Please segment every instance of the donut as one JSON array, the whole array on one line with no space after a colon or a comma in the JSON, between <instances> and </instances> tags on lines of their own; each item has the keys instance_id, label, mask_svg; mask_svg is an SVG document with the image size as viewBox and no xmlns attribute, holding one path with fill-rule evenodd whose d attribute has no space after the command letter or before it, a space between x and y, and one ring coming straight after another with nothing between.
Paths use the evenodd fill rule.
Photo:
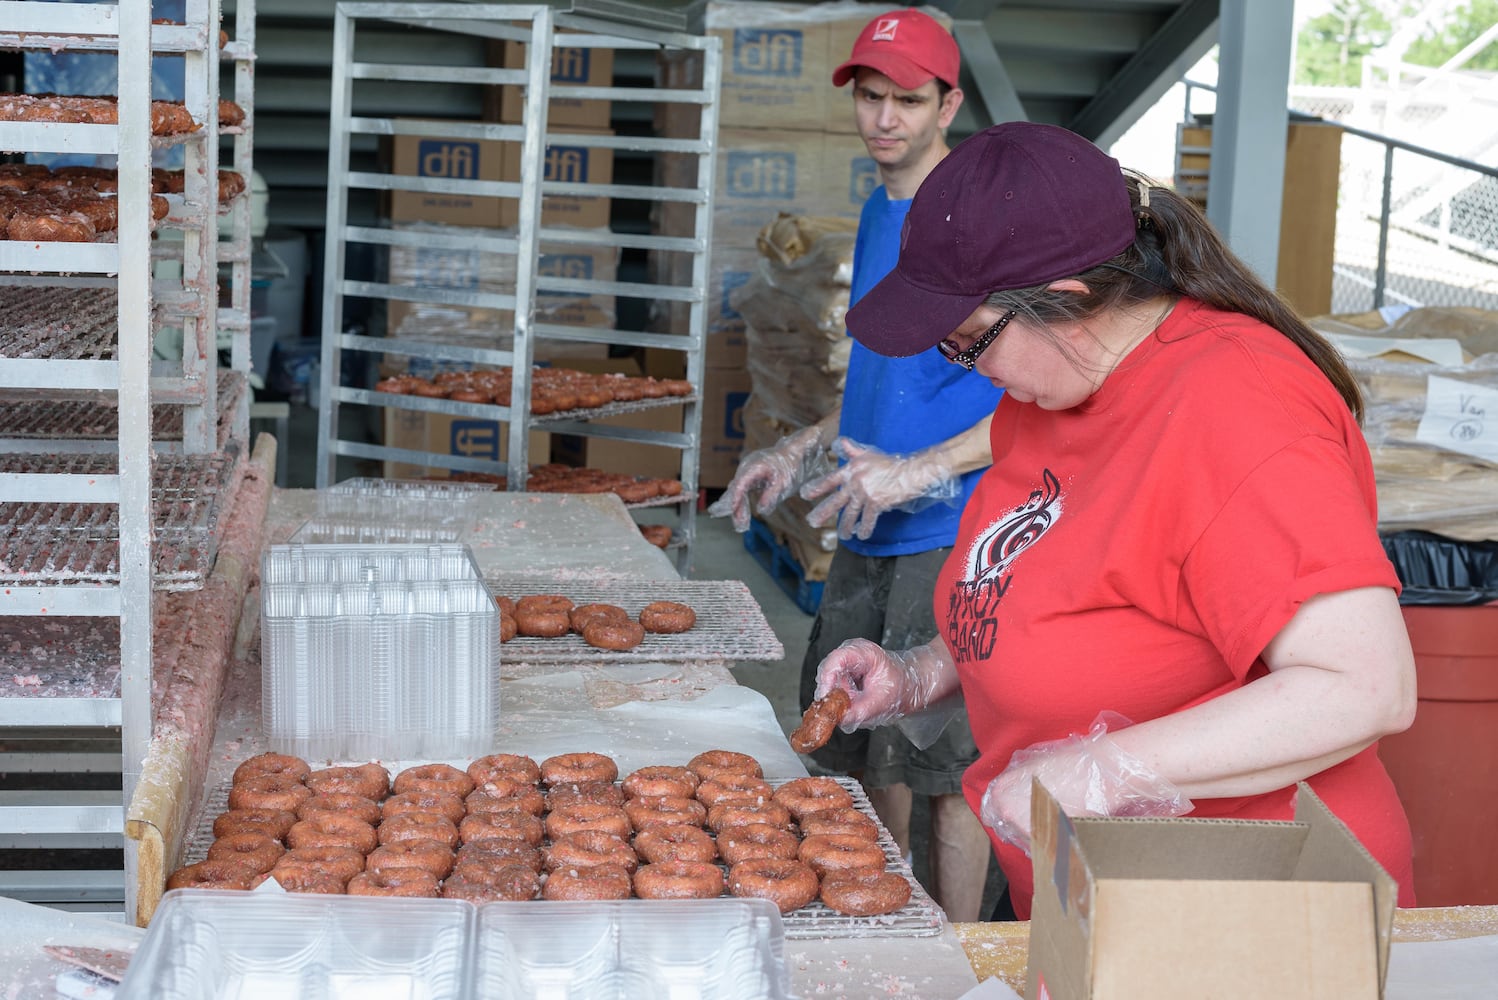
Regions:
<instances>
[{"instance_id":1,"label":"donut","mask_svg":"<svg viewBox=\"0 0 1498 1000\"><path fill-rule=\"evenodd\" d=\"M443 898L464 899L476 904L497 901L527 901L535 898L540 889L540 879L538 873L523 865L513 864L492 869L457 871L443 882L441 893Z\"/></svg>"},{"instance_id":2,"label":"donut","mask_svg":"<svg viewBox=\"0 0 1498 1000\"><path fill-rule=\"evenodd\" d=\"M218 112L219 124L224 127L237 127L243 124L245 117L243 109L232 100L220 99L218 103Z\"/></svg>"},{"instance_id":3,"label":"donut","mask_svg":"<svg viewBox=\"0 0 1498 1000\"><path fill-rule=\"evenodd\" d=\"M695 625L696 615L692 608L682 603L667 601L658 601L647 605L640 612L638 618L640 624L647 631L654 633L674 634L687 631Z\"/></svg>"},{"instance_id":4,"label":"donut","mask_svg":"<svg viewBox=\"0 0 1498 1000\"><path fill-rule=\"evenodd\" d=\"M371 852L366 859L366 871L379 871L391 868L419 868L429 872L439 879L445 878L454 869L454 851L438 841L406 840L380 846Z\"/></svg>"},{"instance_id":5,"label":"donut","mask_svg":"<svg viewBox=\"0 0 1498 1000\"><path fill-rule=\"evenodd\" d=\"M733 826L760 824L767 824L789 830L794 826L788 809L772 801L750 804L725 799L708 808L706 825L712 830L719 833Z\"/></svg>"},{"instance_id":6,"label":"donut","mask_svg":"<svg viewBox=\"0 0 1498 1000\"><path fill-rule=\"evenodd\" d=\"M456 825L442 815L412 812L393 816L384 820L378 829L378 843L382 845L407 840L433 840L444 844L450 849L456 847L459 837Z\"/></svg>"},{"instance_id":7,"label":"donut","mask_svg":"<svg viewBox=\"0 0 1498 1000\"><path fill-rule=\"evenodd\" d=\"M726 774L745 775L759 778L763 778L763 771L758 761L749 755L728 750L716 749L700 753L692 758L686 766L702 780L714 779Z\"/></svg>"},{"instance_id":8,"label":"donut","mask_svg":"<svg viewBox=\"0 0 1498 1000\"><path fill-rule=\"evenodd\" d=\"M720 777L702 779L695 794L699 800L709 807L724 801L733 801L741 803L752 803L773 801L774 789L761 778L746 774L723 773Z\"/></svg>"},{"instance_id":9,"label":"donut","mask_svg":"<svg viewBox=\"0 0 1498 1000\"><path fill-rule=\"evenodd\" d=\"M324 847L350 847L365 854L374 849L378 840L375 828L353 816L336 812L318 811L297 822L287 834L287 843L291 848Z\"/></svg>"},{"instance_id":10,"label":"donut","mask_svg":"<svg viewBox=\"0 0 1498 1000\"><path fill-rule=\"evenodd\" d=\"M826 835L856 836L871 842L879 840L879 830L876 822L870 817L852 807L823 810L807 814L800 819L799 825L803 836Z\"/></svg>"},{"instance_id":11,"label":"donut","mask_svg":"<svg viewBox=\"0 0 1498 1000\"><path fill-rule=\"evenodd\" d=\"M572 630L580 635L584 634L586 626L596 621L615 622L631 621L626 610L616 605L601 603L591 603L572 608L569 612L569 620Z\"/></svg>"},{"instance_id":12,"label":"donut","mask_svg":"<svg viewBox=\"0 0 1498 1000\"><path fill-rule=\"evenodd\" d=\"M412 389L413 381L409 376L392 376L377 381L374 386L374 391L396 394L410 394Z\"/></svg>"},{"instance_id":13,"label":"donut","mask_svg":"<svg viewBox=\"0 0 1498 1000\"><path fill-rule=\"evenodd\" d=\"M518 623L512 614L501 611L500 616L500 641L503 643L513 640L519 633Z\"/></svg>"},{"instance_id":14,"label":"donut","mask_svg":"<svg viewBox=\"0 0 1498 1000\"><path fill-rule=\"evenodd\" d=\"M851 793L831 777L806 777L791 780L776 788L773 795L774 801L786 807L794 818L799 819L808 814L828 809L852 807L854 801Z\"/></svg>"},{"instance_id":15,"label":"donut","mask_svg":"<svg viewBox=\"0 0 1498 1000\"><path fill-rule=\"evenodd\" d=\"M321 795L314 795L306 799L299 805L296 814L299 819L307 819L312 812L323 811L338 812L353 816L373 826L379 823L382 817L382 806L369 799L344 793L330 793Z\"/></svg>"},{"instance_id":16,"label":"donut","mask_svg":"<svg viewBox=\"0 0 1498 1000\"><path fill-rule=\"evenodd\" d=\"M827 876L821 883L820 898L824 904L838 913L855 916L869 916L890 913L903 907L911 897L911 886L905 878L893 872L877 871L873 872L841 873Z\"/></svg>"},{"instance_id":17,"label":"donut","mask_svg":"<svg viewBox=\"0 0 1498 1000\"><path fill-rule=\"evenodd\" d=\"M57 208L28 208L12 212L8 224L7 239L22 242L88 242L93 240L97 234L94 225L87 216L81 213Z\"/></svg>"},{"instance_id":18,"label":"donut","mask_svg":"<svg viewBox=\"0 0 1498 1000\"><path fill-rule=\"evenodd\" d=\"M632 873L638 865L638 858L630 844L618 836L599 830L584 830L557 838L543 851L546 870L577 869L606 865L618 866Z\"/></svg>"},{"instance_id":19,"label":"donut","mask_svg":"<svg viewBox=\"0 0 1498 1000\"><path fill-rule=\"evenodd\" d=\"M242 860L251 864L258 873L269 871L285 852L285 847L277 840L263 834L253 833L240 833L218 838L210 846L207 853L207 860Z\"/></svg>"},{"instance_id":20,"label":"donut","mask_svg":"<svg viewBox=\"0 0 1498 1000\"><path fill-rule=\"evenodd\" d=\"M659 548L665 549L670 545L672 538L672 530L669 525L653 524L651 525L642 525L640 529L642 535L647 542Z\"/></svg>"},{"instance_id":21,"label":"donut","mask_svg":"<svg viewBox=\"0 0 1498 1000\"><path fill-rule=\"evenodd\" d=\"M548 900L609 900L630 898L632 891L632 883L629 870L619 865L606 864L583 868L567 868L551 872L542 886L542 898Z\"/></svg>"},{"instance_id":22,"label":"donut","mask_svg":"<svg viewBox=\"0 0 1498 1000\"><path fill-rule=\"evenodd\" d=\"M505 613L513 615L516 606L514 600L507 596L499 595L495 595L494 600L501 613Z\"/></svg>"},{"instance_id":23,"label":"donut","mask_svg":"<svg viewBox=\"0 0 1498 1000\"><path fill-rule=\"evenodd\" d=\"M464 800L455 795L444 792L403 792L391 796L377 807L381 819L387 819L411 813L422 813L441 816L455 824L462 820L467 811Z\"/></svg>"},{"instance_id":24,"label":"donut","mask_svg":"<svg viewBox=\"0 0 1498 1000\"><path fill-rule=\"evenodd\" d=\"M496 798L509 798L536 791L536 786L532 783L522 780L518 772L505 772L495 771L489 773L486 779L480 782L475 779L475 790L470 795L484 794Z\"/></svg>"},{"instance_id":25,"label":"donut","mask_svg":"<svg viewBox=\"0 0 1498 1000\"><path fill-rule=\"evenodd\" d=\"M522 755L501 753L481 757L470 763L466 772L476 787L482 787L491 777L500 776L534 785L541 780L540 766L531 757Z\"/></svg>"},{"instance_id":26,"label":"donut","mask_svg":"<svg viewBox=\"0 0 1498 1000\"><path fill-rule=\"evenodd\" d=\"M397 775L392 786L394 792L398 794L412 792L444 792L455 796L461 800L474 790L474 782L465 772L447 764L430 764L408 768Z\"/></svg>"},{"instance_id":27,"label":"donut","mask_svg":"<svg viewBox=\"0 0 1498 1000\"><path fill-rule=\"evenodd\" d=\"M850 697L847 691L841 688L834 688L824 697L815 701L807 708L797 729L790 736L790 745L797 753L809 753L824 746L842 720L850 705Z\"/></svg>"},{"instance_id":28,"label":"donut","mask_svg":"<svg viewBox=\"0 0 1498 1000\"><path fill-rule=\"evenodd\" d=\"M349 847L313 847L288 850L272 869L272 873L289 872L299 872L333 876L345 884L354 875L365 869L366 859L364 853Z\"/></svg>"},{"instance_id":29,"label":"donut","mask_svg":"<svg viewBox=\"0 0 1498 1000\"><path fill-rule=\"evenodd\" d=\"M768 899L776 905L782 914L787 914L817 899L819 884L817 874L808 866L796 860L769 858L754 858L734 865L728 871L727 880L729 892L736 897Z\"/></svg>"},{"instance_id":30,"label":"donut","mask_svg":"<svg viewBox=\"0 0 1498 1000\"><path fill-rule=\"evenodd\" d=\"M249 758L239 764L232 775L232 783L238 783L245 778L260 774L289 774L301 781L311 772L310 764L298 757L269 752L265 752Z\"/></svg>"},{"instance_id":31,"label":"donut","mask_svg":"<svg viewBox=\"0 0 1498 1000\"><path fill-rule=\"evenodd\" d=\"M590 803L574 803L561 809L553 808L545 817L545 833L554 840L577 832L596 830L607 832L622 838L628 838L634 829L627 813L621 807Z\"/></svg>"},{"instance_id":32,"label":"donut","mask_svg":"<svg viewBox=\"0 0 1498 1000\"><path fill-rule=\"evenodd\" d=\"M465 817L459 825L459 838L464 843L496 839L519 840L533 847L539 845L543 838L543 822L539 817L523 811L490 813L474 813Z\"/></svg>"},{"instance_id":33,"label":"donut","mask_svg":"<svg viewBox=\"0 0 1498 1000\"><path fill-rule=\"evenodd\" d=\"M567 634L572 629L567 613L558 611L526 611L517 609L514 618L518 635L541 638L556 638Z\"/></svg>"},{"instance_id":34,"label":"donut","mask_svg":"<svg viewBox=\"0 0 1498 1000\"><path fill-rule=\"evenodd\" d=\"M542 612L568 614L574 606L573 602L564 595L551 594L521 596L515 603L515 612L517 616L522 613L537 611Z\"/></svg>"},{"instance_id":35,"label":"donut","mask_svg":"<svg viewBox=\"0 0 1498 1000\"><path fill-rule=\"evenodd\" d=\"M353 877L348 883L347 893L352 896L387 896L432 898L438 896L438 879L431 872L418 868L389 868L378 871L365 871Z\"/></svg>"},{"instance_id":36,"label":"donut","mask_svg":"<svg viewBox=\"0 0 1498 1000\"><path fill-rule=\"evenodd\" d=\"M550 787L560 785L600 782L614 782L618 777L618 766L612 759L600 753L581 752L552 756L543 761L540 766L543 783Z\"/></svg>"},{"instance_id":37,"label":"donut","mask_svg":"<svg viewBox=\"0 0 1498 1000\"><path fill-rule=\"evenodd\" d=\"M500 795L480 790L471 793L464 801L467 813L491 813L522 812L537 816L543 815L546 808L546 797L536 788L529 788L513 795Z\"/></svg>"},{"instance_id":38,"label":"donut","mask_svg":"<svg viewBox=\"0 0 1498 1000\"><path fill-rule=\"evenodd\" d=\"M582 631L583 640L590 646L613 651L626 651L640 645L645 635L645 629L634 621L616 621L593 620L586 625Z\"/></svg>"},{"instance_id":39,"label":"donut","mask_svg":"<svg viewBox=\"0 0 1498 1000\"><path fill-rule=\"evenodd\" d=\"M667 861L694 861L709 862L715 860L719 853L719 847L708 834L696 826L679 825L675 826L654 826L641 830L634 840L634 848L639 856L647 862L656 863Z\"/></svg>"},{"instance_id":40,"label":"donut","mask_svg":"<svg viewBox=\"0 0 1498 1000\"><path fill-rule=\"evenodd\" d=\"M639 831L655 826L702 825L707 817L707 808L694 798L675 796L643 796L629 800L623 808L634 830Z\"/></svg>"},{"instance_id":41,"label":"donut","mask_svg":"<svg viewBox=\"0 0 1498 1000\"><path fill-rule=\"evenodd\" d=\"M448 395L449 399L458 402L485 404L493 402L493 394L477 388L464 387L452 390Z\"/></svg>"},{"instance_id":42,"label":"donut","mask_svg":"<svg viewBox=\"0 0 1498 1000\"><path fill-rule=\"evenodd\" d=\"M231 786L228 797L229 810L274 810L295 812L300 803L313 795L313 790L291 775L281 774L263 774L249 777Z\"/></svg>"},{"instance_id":43,"label":"donut","mask_svg":"<svg viewBox=\"0 0 1498 1000\"><path fill-rule=\"evenodd\" d=\"M622 806L626 800L623 790L615 783L598 781L575 784L563 784L549 790L546 795L547 808L553 810L564 809L573 804L584 803L617 806Z\"/></svg>"},{"instance_id":44,"label":"donut","mask_svg":"<svg viewBox=\"0 0 1498 1000\"><path fill-rule=\"evenodd\" d=\"M255 888L272 879L286 892L317 894L342 895L346 892L347 881L330 874L306 869L279 869L257 876L250 887Z\"/></svg>"},{"instance_id":45,"label":"donut","mask_svg":"<svg viewBox=\"0 0 1498 1000\"><path fill-rule=\"evenodd\" d=\"M221 814L215 819L212 830L215 837L223 837L240 833L260 833L281 841L298 818L295 812L290 810L247 809L232 809Z\"/></svg>"},{"instance_id":46,"label":"donut","mask_svg":"<svg viewBox=\"0 0 1498 1000\"><path fill-rule=\"evenodd\" d=\"M633 884L635 895L644 899L708 899L722 896L725 885L724 870L712 863L688 861L666 861L643 865L634 873Z\"/></svg>"},{"instance_id":47,"label":"donut","mask_svg":"<svg viewBox=\"0 0 1498 1000\"><path fill-rule=\"evenodd\" d=\"M196 131L199 126L195 123L182 103L156 100L151 102L150 114L152 135L168 135Z\"/></svg>"},{"instance_id":48,"label":"donut","mask_svg":"<svg viewBox=\"0 0 1498 1000\"><path fill-rule=\"evenodd\" d=\"M498 839L472 841L464 844L458 849L456 862L458 867L495 868L510 864L522 864L537 872L543 870L544 860L541 850L518 840Z\"/></svg>"},{"instance_id":49,"label":"donut","mask_svg":"<svg viewBox=\"0 0 1498 1000\"><path fill-rule=\"evenodd\" d=\"M173 872L166 881L166 890L188 888L245 890L251 888L260 873L249 861L241 859L213 859L186 866Z\"/></svg>"},{"instance_id":50,"label":"donut","mask_svg":"<svg viewBox=\"0 0 1498 1000\"><path fill-rule=\"evenodd\" d=\"M798 852L799 859L808 865L822 878L834 873L883 871L886 863L885 855L878 845L854 836L814 835L803 839Z\"/></svg>"},{"instance_id":51,"label":"donut","mask_svg":"<svg viewBox=\"0 0 1498 1000\"><path fill-rule=\"evenodd\" d=\"M666 796L693 797L700 782L696 775L684 767L661 765L652 765L637 769L623 779L621 787L627 797Z\"/></svg>"},{"instance_id":52,"label":"donut","mask_svg":"<svg viewBox=\"0 0 1498 1000\"><path fill-rule=\"evenodd\" d=\"M354 767L331 767L314 771L305 778L306 785L318 794L353 794L379 803L390 791L390 774L379 764L371 763Z\"/></svg>"},{"instance_id":53,"label":"donut","mask_svg":"<svg viewBox=\"0 0 1498 1000\"><path fill-rule=\"evenodd\" d=\"M797 859L799 840L795 835L782 828L767 824L741 824L726 828L718 834L716 848L724 861L731 865L755 858Z\"/></svg>"}]
</instances>

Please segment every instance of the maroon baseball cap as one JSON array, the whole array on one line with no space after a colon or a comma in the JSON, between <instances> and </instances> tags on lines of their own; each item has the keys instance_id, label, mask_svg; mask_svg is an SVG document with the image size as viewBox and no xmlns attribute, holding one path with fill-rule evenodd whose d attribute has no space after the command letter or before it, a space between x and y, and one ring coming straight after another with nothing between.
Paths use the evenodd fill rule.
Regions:
<instances>
[{"instance_id":1,"label":"maroon baseball cap","mask_svg":"<svg viewBox=\"0 0 1498 1000\"><path fill-rule=\"evenodd\" d=\"M1118 162L1078 135L1058 126L1012 121L991 127L959 143L932 171L918 188L903 227L897 267L848 310L847 331L868 349L889 357L911 356L935 346L967 318L991 292L1032 287L1076 275L1117 255L1134 240L1136 228L1126 183Z\"/></svg>"},{"instance_id":2,"label":"maroon baseball cap","mask_svg":"<svg viewBox=\"0 0 1498 1000\"><path fill-rule=\"evenodd\" d=\"M832 80L834 86L841 87L853 77L859 67L868 67L886 76L902 89L915 90L934 78L957 88L961 56L951 33L934 19L912 8L907 8L878 16L865 25L854 43L850 57L833 71Z\"/></svg>"}]
</instances>

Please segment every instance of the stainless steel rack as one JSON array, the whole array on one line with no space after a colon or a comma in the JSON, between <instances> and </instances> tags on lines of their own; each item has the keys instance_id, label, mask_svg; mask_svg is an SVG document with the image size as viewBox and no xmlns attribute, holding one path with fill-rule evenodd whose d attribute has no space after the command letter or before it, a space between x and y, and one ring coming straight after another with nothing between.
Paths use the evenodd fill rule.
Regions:
<instances>
[{"instance_id":1,"label":"stainless steel rack","mask_svg":"<svg viewBox=\"0 0 1498 1000\"><path fill-rule=\"evenodd\" d=\"M712 187L715 170L720 48L719 39L683 33L672 14L629 3L612 3L590 16L580 0L568 12L537 4L339 3L335 20L319 434L318 486L333 485L340 456L506 476L510 490L524 490L529 462L528 435L534 429L678 448L684 496L697 495L701 413L697 395L611 405L594 412L535 415L530 412L531 370L538 339L683 351L687 378L697 388L702 384ZM508 406L375 392L338 384L345 350L514 370ZM505 423L506 461L363 443L343 438L338 410L345 405L412 410ZM356 280L347 277L347 250L351 244L478 251L514 257L513 293ZM514 235L439 233L349 225L348 193L354 189L508 199L514 205ZM349 171L354 136L386 137L419 136L464 143L503 142L518 147L518 181ZM520 124L409 120L368 116L363 81L524 87L524 108ZM342 331L345 298L448 305L507 312L514 318L478 346L456 345L438 338L378 338ZM561 86L549 78L559 28L567 48L698 52L705 65L702 84L688 87ZM360 27L393 25L524 43L526 58L520 69L360 61L356 52ZM561 131L548 126L547 103L553 97L701 108L696 139ZM593 196L696 208L694 234L682 237L541 225L542 195ZM689 312L689 335L537 322L537 292L621 297L685 303ZM611 184L544 179L548 149L560 146L695 158L697 170L689 183ZM544 274L538 265L544 247L665 252L690 256L690 282L596 280ZM680 404L683 415L681 430L650 430L599 423L597 417ZM695 503L682 503L674 551L679 572L688 572L695 529Z\"/></svg>"}]
</instances>

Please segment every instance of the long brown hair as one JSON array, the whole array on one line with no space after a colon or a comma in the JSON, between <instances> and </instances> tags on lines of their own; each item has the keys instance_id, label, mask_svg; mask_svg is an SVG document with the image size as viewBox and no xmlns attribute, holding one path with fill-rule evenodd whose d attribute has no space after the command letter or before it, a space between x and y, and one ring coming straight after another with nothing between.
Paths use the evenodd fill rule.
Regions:
<instances>
[{"instance_id":1,"label":"long brown hair","mask_svg":"<svg viewBox=\"0 0 1498 1000\"><path fill-rule=\"evenodd\" d=\"M1275 329L1297 345L1327 377L1361 425L1364 414L1362 392L1336 349L1303 321L1287 303L1230 250L1198 207L1172 190L1129 175L1130 200L1138 225L1134 242L1115 257L1076 276L1090 290L1084 294L1048 290L1045 286L991 293L986 303L997 309L1014 309L1041 327L1054 322L1078 322L1106 310L1136 306L1164 294L1189 296L1217 309L1248 315Z\"/></svg>"}]
</instances>

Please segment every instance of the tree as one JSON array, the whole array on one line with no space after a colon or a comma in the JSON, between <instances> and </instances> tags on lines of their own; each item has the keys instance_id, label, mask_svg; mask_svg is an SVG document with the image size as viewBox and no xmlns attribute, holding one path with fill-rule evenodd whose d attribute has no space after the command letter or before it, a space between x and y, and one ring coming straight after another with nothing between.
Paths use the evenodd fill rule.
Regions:
<instances>
[{"instance_id":1,"label":"tree","mask_svg":"<svg viewBox=\"0 0 1498 1000\"><path fill-rule=\"evenodd\" d=\"M1362 80L1362 61L1370 52L1386 43L1392 32L1388 16L1379 4L1371 0L1334 0L1330 11L1307 22L1297 38L1296 83L1323 86L1358 86ZM1498 0L1478 0L1488 4Z\"/></svg>"},{"instance_id":2,"label":"tree","mask_svg":"<svg viewBox=\"0 0 1498 1000\"><path fill-rule=\"evenodd\" d=\"M1433 26L1409 47L1405 55L1405 61L1419 65L1436 67L1442 65L1498 22L1498 0L1473 0L1463 6L1454 10L1442 24ZM1498 40L1489 44L1464 64L1463 69L1498 70Z\"/></svg>"}]
</instances>

